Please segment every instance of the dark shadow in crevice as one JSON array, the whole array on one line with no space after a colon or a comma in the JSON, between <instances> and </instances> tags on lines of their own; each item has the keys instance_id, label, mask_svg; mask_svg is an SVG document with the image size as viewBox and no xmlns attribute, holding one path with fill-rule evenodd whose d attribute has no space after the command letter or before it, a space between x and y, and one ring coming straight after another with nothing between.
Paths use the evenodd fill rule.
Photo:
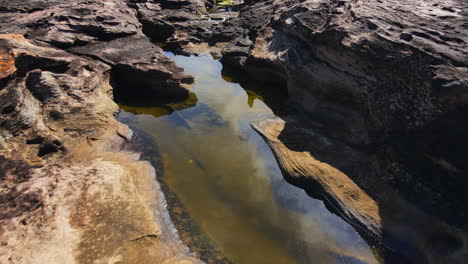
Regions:
<instances>
[{"instance_id":1,"label":"dark shadow in crevice","mask_svg":"<svg viewBox=\"0 0 468 264\"><path fill-rule=\"evenodd\" d=\"M9 82L15 78L15 74L11 74L13 75L10 75L4 78L0 79L0 91L4 89L8 84Z\"/></svg>"},{"instance_id":2,"label":"dark shadow in crevice","mask_svg":"<svg viewBox=\"0 0 468 264\"><path fill-rule=\"evenodd\" d=\"M28 72L33 70L38 69L55 73L59 74L63 74L69 70L69 63L71 62L52 59L35 57L30 55L21 54L16 58L15 65L17 69L16 75L20 77L25 76Z\"/></svg>"},{"instance_id":3,"label":"dark shadow in crevice","mask_svg":"<svg viewBox=\"0 0 468 264\"><path fill-rule=\"evenodd\" d=\"M167 80L167 76L161 76L159 77L154 75L149 78L146 72L139 71L125 65L117 65L113 67L110 78L110 83L113 88L114 98L117 103L141 106L152 106L180 102L191 98L188 89L181 87L178 82L171 82L171 80Z\"/></svg>"},{"instance_id":4,"label":"dark shadow in crevice","mask_svg":"<svg viewBox=\"0 0 468 264\"><path fill-rule=\"evenodd\" d=\"M37 154L40 157L45 157L45 156L54 154L59 152L63 152L67 150L66 149L61 142L57 140L54 140L50 142L47 142L41 145Z\"/></svg>"},{"instance_id":5,"label":"dark shadow in crevice","mask_svg":"<svg viewBox=\"0 0 468 264\"><path fill-rule=\"evenodd\" d=\"M468 203L468 196L466 192L468 188L468 143L466 137L468 133L468 111L466 109L458 112L450 113L440 117L426 126L410 132L406 135L392 136L389 140L389 151L385 153L390 158L397 161L402 167L406 173L405 177L394 177L393 184L405 198L429 214L437 216L449 224L468 230L468 212L460 208L465 208Z\"/></svg>"},{"instance_id":6,"label":"dark shadow in crevice","mask_svg":"<svg viewBox=\"0 0 468 264\"><path fill-rule=\"evenodd\" d=\"M237 83L247 92L249 102L248 103L251 107L255 99L261 100L278 116L285 116L292 110L287 104L288 94L286 81L282 78L273 78L261 80L255 79L250 75L236 67L233 67L228 64L223 64L222 75L223 79L228 82Z\"/></svg>"},{"instance_id":7,"label":"dark shadow in crevice","mask_svg":"<svg viewBox=\"0 0 468 264\"><path fill-rule=\"evenodd\" d=\"M195 94L184 88L177 83L169 83L166 81L158 81L158 79L166 80L166 78L154 78L149 80L148 76L140 71L133 70L128 67L115 66L111 72L110 83L113 88L114 101L118 104L122 110L136 114L143 114L152 115L158 117L171 114L175 111L192 107L196 105L198 100Z\"/></svg>"}]
</instances>

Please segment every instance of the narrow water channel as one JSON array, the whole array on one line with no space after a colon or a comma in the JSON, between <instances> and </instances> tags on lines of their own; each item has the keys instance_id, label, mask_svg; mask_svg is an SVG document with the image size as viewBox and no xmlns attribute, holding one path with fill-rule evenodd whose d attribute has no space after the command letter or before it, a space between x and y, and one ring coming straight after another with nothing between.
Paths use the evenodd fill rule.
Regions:
<instances>
[{"instance_id":1,"label":"narrow water channel","mask_svg":"<svg viewBox=\"0 0 468 264\"><path fill-rule=\"evenodd\" d=\"M230 263L242 264L343 263L380 263L374 251L349 224L327 210L322 201L311 198L302 190L286 183L272 153L264 141L249 125L251 121L275 114L255 91L244 90L239 84L229 82L230 78L221 74L222 64L208 56L188 57L171 55L180 67L196 78L196 83L191 90L199 100L196 104L185 109L172 112L164 108L121 104L120 120L150 136L147 143L156 146L162 161L163 181L177 197L189 216ZM214 260L207 260L211 263L228 263Z\"/></svg>"}]
</instances>

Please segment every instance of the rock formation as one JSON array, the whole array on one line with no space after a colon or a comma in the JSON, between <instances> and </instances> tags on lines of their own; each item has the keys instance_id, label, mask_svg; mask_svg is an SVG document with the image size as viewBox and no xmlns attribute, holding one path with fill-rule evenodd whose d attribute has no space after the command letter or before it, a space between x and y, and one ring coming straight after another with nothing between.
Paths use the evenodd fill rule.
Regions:
<instances>
[{"instance_id":1,"label":"rock formation","mask_svg":"<svg viewBox=\"0 0 468 264\"><path fill-rule=\"evenodd\" d=\"M213 1L193 0L48 0L0 0L0 136L0 214L1 262L134 262L178 263L181 258L194 263L165 220L163 201L149 165L121 146L131 138L131 131L112 117L118 109L112 101L112 85L115 96L148 98L166 103L189 98L187 87L194 80L151 42L159 42L168 49L183 54L218 53L225 68L239 70L270 87L282 87L293 110L289 116L255 122L253 126L266 140L273 150L288 181L325 200L331 209L353 224L364 235L380 241L394 252L416 263L465 263L468 258L467 214L464 206L468 200L467 120L468 82L468 2L461 0L381 0L248 0L235 12L207 12L206 6L213 8Z\"/></svg>"},{"instance_id":2,"label":"rock formation","mask_svg":"<svg viewBox=\"0 0 468 264\"><path fill-rule=\"evenodd\" d=\"M110 83L118 90L122 90L135 96L142 95L158 100L175 101L190 97L186 86L194 81L144 35L135 10L124 1L0 1L0 79L0 183L0 262L13 263L202 263L191 255L179 239L166 211L164 198L155 177L155 171L148 162L138 160L139 155L125 148L133 135L129 128L113 119L119 108L112 100L113 92Z\"/></svg>"},{"instance_id":3,"label":"rock formation","mask_svg":"<svg viewBox=\"0 0 468 264\"><path fill-rule=\"evenodd\" d=\"M236 68L261 81L274 84L282 83L296 112L294 116L284 117L284 121L264 120L252 124L265 138L275 153L287 179L294 184L304 188L312 195L322 197L344 217L383 242L386 246L418 263L464 263L467 258L466 214L461 212L468 198L464 191L468 185L466 122L468 71L467 3L463 1L320 1L275 1L263 0L246 5L237 17L219 25L212 31L217 38L233 39L223 51L222 63L227 67Z\"/></svg>"}]
</instances>

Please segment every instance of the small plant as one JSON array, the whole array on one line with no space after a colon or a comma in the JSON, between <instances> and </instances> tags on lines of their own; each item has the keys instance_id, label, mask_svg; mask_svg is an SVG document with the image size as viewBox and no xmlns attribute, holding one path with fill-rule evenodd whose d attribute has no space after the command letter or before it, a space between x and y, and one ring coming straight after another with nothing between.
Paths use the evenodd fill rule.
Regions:
<instances>
[{"instance_id":1,"label":"small plant","mask_svg":"<svg viewBox=\"0 0 468 264\"><path fill-rule=\"evenodd\" d=\"M237 3L231 0L216 0L216 4L221 7L226 6L231 6L236 4Z\"/></svg>"}]
</instances>

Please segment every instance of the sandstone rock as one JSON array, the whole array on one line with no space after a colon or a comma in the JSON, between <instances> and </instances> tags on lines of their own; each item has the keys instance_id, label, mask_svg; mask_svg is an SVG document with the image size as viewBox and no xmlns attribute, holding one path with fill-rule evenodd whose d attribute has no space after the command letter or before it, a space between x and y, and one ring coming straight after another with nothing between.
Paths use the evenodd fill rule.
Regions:
<instances>
[{"instance_id":1,"label":"sandstone rock","mask_svg":"<svg viewBox=\"0 0 468 264\"><path fill-rule=\"evenodd\" d=\"M152 98L156 100L163 98L170 101L183 100L188 97L188 90L181 83L192 83L194 78L183 73L183 69L177 67L173 61L162 53L161 49L153 44L142 33L142 26L138 20L136 11L128 6L126 1L57 1L53 7L39 1L35 2L39 7L32 12L24 12L22 7L26 8L31 5L14 1L5 5L4 9L10 12L0 13L0 20L6 21L0 25L0 33L21 33L30 39L51 44L62 49L66 48L78 53L92 56L112 66L112 82L117 85L116 92L127 90L128 87L136 87L137 95L144 98ZM31 57L23 60L29 63Z\"/></svg>"},{"instance_id":2,"label":"sandstone rock","mask_svg":"<svg viewBox=\"0 0 468 264\"><path fill-rule=\"evenodd\" d=\"M356 111L363 116L362 125L366 126L370 133L395 133L422 126L440 117L442 113L461 106L457 104L445 104L447 98L456 98L464 93L460 89L445 87L443 95L437 92L439 83L457 83L461 86L467 86L466 65L467 58L466 47L466 31L463 26L463 10L467 6L461 1L454 2L450 12L438 1L422 1L414 2L388 1L383 2L363 1L357 3L346 1L331 2L327 1L259 1L254 5L246 7L238 18L221 25L217 32L221 35L227 29L237 33L247 29L250 40L255 41L247 60L234 60L246 62L242 66L251 71L264 69L267 75L272 69L275 74L283 75L287 79L291 99L302 105L305 110L311 113L320 108L320 103L309 103L313 102L327 101L347 107L346 111ZM457 79L455 82L438 80L439 72L448 68ZM406 32L416 32L414 41L407 42L399 37ZM368 140L367 136L352 134L355 138L348 138L354 142L364 142ZM227 50L225 57L240 56ZM397 16L403 12L406 16ZM412 7L418 10L413 12Z\"/></svg>"},{"instance_id":3,"label":"sandstone rock","mask_svg":"<svg viewBox=\"0 0 468 264\"><path fill-rule=\"evenodd\" d=\"M7 83L0 91L0 173L0 241L0 262L19 263L67 263L84 262L160 263L177 258L190 263L202 263L196 259L188 257L187 249L182 245L168 219L164 198L155 177L154 169L147 162L137 161L135 153L121 150L123 144L131 138L132 132L113 118L119 107L111 100L112 89L109 83L111 68L108 64L54 48L36 45L18 35L0 35L0 51L3 58L7 57ZM14 61L15 67L11 66L10 60Z\"/></svg>"},{"instance_id":4,"label":"sandstone rock","mask_svg":"<svg viewBox=\"0 0 468 264\"><path fill-rule=\"evenodd\" d=\"M137 154L121 150L122 145L131 139L131 131L113 118L118 108L112 100L111 81L119 89L169 99L173 101L187 97L188 93L184 86L194 80L142 34L136 11L128 6L126 1L58 1L0 1L0 33L19 33L25 36L0 34L0 169L2 174L0 192L0 235L2 242L0 246L0 262L21 263L63 263L86 262L160 263L180 260L189 263L203 263L197 259L188 257L187 249L182 245L167 215L164 198L155 179L154 170L148 163L136 161Z\"/></svg>"},{"instance_id":5,"label":"sandstone rock","mask_svg":"<svg viewBox=\"0 0 468 264\"><path fill-rule=\"evenodd\" d=\"M5 22L0 25L0 33L18 33L26 35L30 38L38 39L59 47L69 47L77 45L82 45L99 40L110 40L126 36L137 34L140 30L140 25L133 10L128 8L124 1L56 1L52 2L46 1L35 1L32 5L28 2L12 1L7 1L3 7L10 12L0 14L0 21ZM25 9L32 8L36 12L20 12ZM38 6L34 9L34 3Z\"/></svg>"},{"instance_id":6,"label":"sandstone rock","mask_svg":"<svg viewBox=\"0 0 468 264\"><path fill-rule=\"evenodd\" d=\"M448 223L444 230L456 227L462 229L461 234L465 234L467 214L461 213L468 198L464 191L468 185L465 135L468 131L465 120L466 115L468 78L467 71L468 52L466 18L467 3L463 1L444 2L435 0L429 1L283 1L261 0L251 2L241 10L239 16L213 27L213 35L222 41L231 40L220 59L225 66L235 67L263 82L282 83L289 96L288 101L297 111L296 116L286 118L286 127L298 126L311 135L317 131L355 151L345 157L336 152L324 154L319 150L327 147L327 142L317 142L300 149L311 154L308 164L317 159L341 171L382 208L393 207L392 199L379 197L387 185L398 198L406 202L396 203L404 208L406 204L416 207L425 214L434 216L436 223ZM305 188L324 184L327 195L340 188L326 188L326 183L317 179L314 171L303 171L305 165L298 164L293 168L285 168L287 173L301 173L310 179L296 184ZM423 228L418 231L423 243L408 237L408 247L418 247L429 263L436 249L425 250L423 245L442 240L425 237L431 228ZM442 250L453 263L462 263L466 257L464 236L447 243L455 246L453 250ZM402 221L411 226L413 213L402 209ZM396 223L389 216L381 216L384 230ZM282 155L286 164L295 163L292 156L284 154L282 150L276 155ZM289 147L287 140L294 139L285 135L277 140ZM310 137L300 134L295 139L310 142ZM247 47L237 39L245 39L253 43ZM332 194L331 203L341 203ZM405 255L405 250L393 249ZM432 196L444 197L437 201ZM302 120L288 125L294 119ZM333 179L335 174L330 172L329 176ZM368 230L381 229L374 226Z\"/></svg>"},{"instance_id":7,"label":"sandstone rock","mask_svg":"<svg viewBox=\"0 0 468 264\"><path fill-rule=\"evenodd\" d=\"M332 138L322 134L318 131L307 127L293 119L283 120L277 118L260 120L252 123L253 128L262 135L272 149L288 182L305 189L310 195L324 200L332 210L352 224L366 236L370 236L383 242L385 246L408 259L413 263L463 263L466 259L468 248L466 243L468 236L466 231L449 226L431 215L425 213L406 201L390 186L377 175L367 174L358 179L349 177L342 171L353 171L353 167L359 167L366 163L375 164L375 160L363 153L349 147ZM401 245L405 245L405 250L400 249Z\"/></svg>"},{"instance_id":8,"label":"sandstone rock","mask_svg":"<svg viewBox=\"0 0 468 264\"><path fill-rule=\"evenodd\" d=\"M153 44L145 36L132 36L107 42L100 42L88 45L74 48L70 51L80 54L88 55L98 59L112 66L113 67L111 78L117 93L122 93L125 95L126 90L148 96L153 97L154 101L163 100L174 101L188 99L188 91L182 84L189 84L193 82L193 77L185 74L183 69L177 67L173 61L164 54L161 49ZM127 88L132 87L132 89Z\"/></svg>"},{"instance_id":9,"label":"sandstone rock","mask_svg":"<svg viewBox=\"0 0 468 264\"><path fill-rule=\"evenodd\" d=\"M186 31L184 35L188 35L188 31L183 29L197 26L194 24L203 23L201 20L201 15L206 13L206 9L203 1L199 0L184 0L182 1L133 1L140 17L140 20L143 25L143 32L155 41L161 42L165 42L170 38L180 33L175 32L179 30ZM185 36L188 37L194 37L197 32L194 30L189 34L193 36Z\"/></svg>"},{"instance_id":10,"label":"sandstone rock","mask_svg":"<svg viewBox=\"0 0 468 264\"><path fill-rule=\"evenodd\" d=\"M213 45L221 40L213 35L212 28L229 18L237 16L237 12L207 12L206 5L206 1L198 0L189 0L185 1L131 1L138 12L140 20L143 25L143 32L153 40L164 45L166 49L173 51L180 54L206 54L209 49L203 45L208 43ZM224 39L225 42L231 39ZM197 45L197 49L192 47Z\"/></svg>"},{"instance_id":11,"label":"sandstone rock","mask_svg":"<svg viewBox=\"0 0 468 264\"><path fill-rule=\"evenodd\" d=\"M182 86L193 81L142 34L180 53L202 53L211 46L224 47L222 61L225 66L236 66L260 80L283 85L298 113L279 127L276 121L255 125L275 151L287 178L313 195L322 192L336 210L370 232L397 253L426 263L462 263L467 259L466 210L467 140L466 106L468 95L466 1L423 1L391 0L387 1L269 0L245 1L246 5L240 12L208 14L203 0L41 1L0 0L0 33L23 33L31 42L19 36L3 35L0 39L0 168L3 173L0 197L2 241L9 241L0 246L2 259L10 258L15 262L52 262L56 262L91 261L139 263L154 262L198 262L185 256L186 252L172 235L166 236L167 228L160 222L162 209L152 211L147 205L154 193L141 191L152 184L146 176L152 173L148 166L134 161L134 155L117 152L122 143L130 137L130 131L112 118L117 108L110 98L109 78L120 91L134 96L133 88L146 97L180 99L188 93ZM447 210L432 199L426 198L434 192L452 203ZM41 243L48 248L35 259L29 258ZM413 185L415 181L431 192L420 191ZM121 222L137 215L139 221ZM463 223L450 223L452 215ZM115 212L104 209L112 204ZM121 194L136 200L121 199ZM153 254L139 254L146 249Z\"/></svg>"},{"instance_id":12,"label":"sandstone rock","mask_svg":"<svg viewBox=\"0 0 468 264\"><path fill-rule=\"evenodd\" d=\"M35 97L41 101L45 101L50 98L56 98L61 96L62 94L61 88L57 82L55 77L53 73L47 71L43 72L40 70L35 70L28 72L27 76L25 80L26 87L32 92Z\"/></svg>"}]
</instances>

